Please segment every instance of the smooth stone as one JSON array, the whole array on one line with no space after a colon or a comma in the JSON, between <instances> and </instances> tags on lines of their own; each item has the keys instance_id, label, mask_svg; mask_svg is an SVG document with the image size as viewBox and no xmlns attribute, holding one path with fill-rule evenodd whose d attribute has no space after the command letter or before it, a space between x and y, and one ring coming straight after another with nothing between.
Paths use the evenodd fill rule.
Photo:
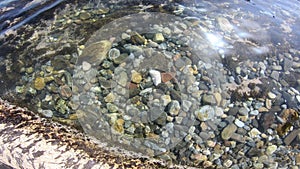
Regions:
<instances>
[{"instance_id":1,"label":"smooth stone","mask_svg":"<svg viewBox=\"0 0 300 169\"><path fill-rule=\"evenodd\" d=\"M238 112L239 112L240 115L247 116L250 110L248 109L250 108L243 107L241 108L240 108Z\"/></svg>"},{"instance_id":2,"label":"smooth stone","mask_svg":"<svg viewBox=\"0 0 300 169\"><path fill-rule=\"evenodd\" d=\"M255 138L260 136L259 135L262 133L256 128L252 128L249 133L248 133L251 138Z\"/></svg>"},{"instance_id":3,"label":"smooth stone","mask_svg":"<svg viewBox=\"0 0 300 169\"><path fill-rule=\"evenodd\" d=\"M127 85L128 81L128 77L126 72L122 72L118 75L117 75L116 79L117 79L118 84L122 86L123 87L125 87Z\"/></svg>"},{"instance_id":4,"label":"smooth stone","mask_svg":"<svg viewBox=\"0 0 300 169\"><path fill-rule=\"evenodd\" d=\"M111 60L114 60L120 56L120 51L118 49L114 48L112 48L111 50L110 48L108 55Z\"/></svg>"},{"instance_id":5,"label":"smooth stone","mask_svg":"<svg viewBox=\"0 0 300 169\"><path fill-rule=\"evenodd\" d=\"M214 96L214 95L205 94L204 96L203 94L202 100L204 104L215 105L217 104L217 102Z\"/></svg>"},{"instance_id":6,"label":"smooth stone","mask_svg":"<svg viewBox=\"0 0 300 169\"><path fill-rule=\"evenodd\" d=\"M114 113L118 111L118 107L116 105L109 103L107 103L107 109L112 113Z\"/></svg>"},{"instance_id":7,"label":"smooth stone","mask_svg":"<svg viewBox=\"0 0 300 169\"><path fill-rule=\"evenodd\" d=\"M53 117L53 112L50 110L41 110L40 113L45 117L49 118Z\"/></svg>"},{"instance_id":8,"label":"smooth stone","mask_svg":"<svg viewBox=\"0 0 300 169\"><path fill-rule=\"evenodd\" d=\"M136 32L132 32L131 38L130 38L133 43L134 44L138 45L142 45L145 44L146 40L143 36Z\"/></svg>"},{"instance_id":9,"label":"smooth stone","mask_svg":"<svg viewBox=\"0 0 300 169\"><path fill-rule=\"evenodd\" d=\"M281 71L282 69L283 68L279 65L274 65L273 67L272 65L272 70Z\"/></svg>"},{"instance_id":10,"label":"smooth stone","mask_svg":"<svg viewBox=\"0 0 300 169\"><path fill-rule=\"evenodd\" d=\"M179 102L177 100L173 100L172 102L171 100L171 104L170 102L168 106L169 108L169 114L172 116L177 116L179 114L180 106Z\"/></svg>"},{"instance_id":11,"label":"smooth stone","mask_svg":"<svg viewBox=\"0 0 300 169\"><path fill-rule=\"evenodd\" d=\"M163 104L162 102L163 106L166 106L172 101L170 95L164 95L161 97Z\"/></svg>"},{"instance_id":12,"label":"smooth stone","mask_svg":"<svg viewBox=\"0 0 300 169\"><path fill-rule=\"evenodd\" d=\"M274 93L270 92L268 92L268 97L271 99L275 99L276 97L276 95Z\"/></svg>"},{"instance_id":13,"label":"smooth stone","mask_svg":"<svg viewBox=\"0 0 300 169\"><path fill-rule=\"evenodd\" d=\"M62 85L64 86L60 86L60 95L64 98L70 98L72 95L72 89L67 85Z\"/></svg>"},{"instance_id":14,"label":"smooth stone","mask_svg":"<svg viewBox=\"0 0 300 169\"><path fill-rule=\"evenodd\" d=\"M214 118L215 114L215 111L213 107L208 105L206 105L202 107L194 112L196 117L197 117L198 120L202 121L206 121Z\"/></svg>"},{"instance_id":15,"label":"smooth stone","mask_svg":"<svg viewBox=\"0 0 300 169\"><path fill-rule=\"evenodd\" d=\"M259 112L258 110L252 110L252 112L251 110L249 114L255 116L256 116L260 113Z\"/></svg>"},{"instance_id":16,"label":"smooth stone","mask_svg":"<svg viewBox=\"0 0 300 169\"><path fill-rule=\"evenodd\" d=\"M235 119L234 123L240 128L244 127L245 126L244 122L240 121L239 119Z\"/></svg>"},{"instance_id":17,"label":"smooth stone","mask_svg":"<svg viewBox=\"0 0 300 169\"><path fill-rule=\"evenodd\" d=\"M135 71L134 69L131 73L132 73L131 80L132 82L136 83L140 83L142 80L142 75L140 73Z\"/></svg>"},{"instance_id":18,"label":"smooth stone","mask_svg":"<svg viewBox=\"0 0 300 169\"><path fill-rule=\"evenodd\" d=\"M187 100L183 100L182 103L182 110L188 112L192 104L192 102Z\"/></svg>"},{"instance_id":19,"label":"smooth stone","mask_svg":"<svg viewBox=\"0 0 300 169\"><path fill-rule=\"evenodd\" d=\"M87 71L90 70L91 66L91 64L85 61L82 62L82 67L83 71Z\"/></svg>"},{"instance_id":20,"label":"smooth stone","mask_svg":"<svg viewBox=\"0 0 300 169\"><path fill-rule=\"evenodd\" d=\"M221 136L223 140L227 140L230 139L233 134L237 130L237 126L234 124L230 124L226 126L223 130L221 134Z\"/></svg>"},{"instance_id":21,"label":"smooth stone","mask_svg":"<svg viewBox=\"0 0 300 169\"><path fill-rule=\"evenodd\" d=\"M283 69L284 71L288 71L292 68L293 62L293 60L291 59L285 58L284 61L283 65Z\"/></svg>"},{"instance_id":22,"label":"smooth stone","mask_svg":"<svg viewBox=\"0 0 300 169\"><path fill-rule=\"evenodd\" d=\"M45 79L41 77L37 77L34 82L34 87L36 90L40 90L44 89L45 85L46 85L44 80Z\"/></svg>"},{"instance_id":23,"label":"smooth stone","mask_svg":"<svg viewBox=\"0 0 300 169\"><path fill-rule=\"evenodd\" d=\"M84 11L79 14L79 18L82 20L86 20L90 18L91 16L91 14L85 11Z\"/></svg>"},{"instance_id":24,"label":"smooth stone","mask_svg":"<svg viewBox=\"0 0 300 169\"><path fill-rule=\"evenodd\" d=\"M105 102L107 103L111 103L115 101L115 95L113 93L109 93L104 99Z\"/></svg>"},{"instance_id":25,"label":"smooth stone","mask_svg":"<svg viewBox=\"0 0 300 169\"><path fill-rule=\"evenodd\" d=\"M82 52L82 53L78 58L78 64L80 64L84 61L86 61L94 65L99 65L107 56L107 54L110 49L112 45L112 43L111 42L107 40L103 40L103 41L96 42L92 44L91 44L85 48Z\"/></svg>"},{"instance_id":26,"label":"smooth stone","mask_svg":"<svg viewBox=\"0 0 300 169\"><path fill-rule=\"evenodd\" d=\"M272 78L276 80L277 82L279 79L279 72L277 71L272 71L271 75L269 76Z\"/></svg>"},{"instance_id":27,"label":"smooth stone","mask_svg":"<svg viewBox=\"0 0 300 169\"><path fill-rule=\"evenodd\" d=\"M149 73L155 86L156 86L161 83L161 75L159 71L155 70L154 71L153 69L149 71Z\"/></svg>"},{"instance_id":28,"label":"smooth stone","mask_svg":"<svg viewBox=\"0 0 300 169\"><path fill-rule=\"evenodd\" d=\"M271 145L267 147L266 153L267 155L271 155L277 150L277 146L275 145Z\"/></svg>"},{"instance_id":29,"label":"smooth stone","mask_svg":"<svg viewBox=\"0 0 300 169\"><path fill-rule=\"evenodd\" d=\"M158 43L162 43L161 42L165 41L165 39L162 33L156 33L153 38L153 41Z\"/></svg>"},{"instance_id":30,"label":"smooth stone","mask_svg":"<svg viewBox=\"0 0 300 169\"><path fill-rule=\"evenodd\" d=\"M220 106L221 105L222 97L220 93L214 93L214 96L218 106Z\"/></svg>"}]
</instances>

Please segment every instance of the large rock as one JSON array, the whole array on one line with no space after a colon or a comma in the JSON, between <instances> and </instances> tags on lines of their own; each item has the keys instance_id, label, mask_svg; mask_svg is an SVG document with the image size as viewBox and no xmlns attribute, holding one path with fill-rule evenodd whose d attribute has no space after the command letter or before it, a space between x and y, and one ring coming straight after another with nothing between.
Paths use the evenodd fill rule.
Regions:
<instances>
[{"instance_id":1,"label":"large rock","mask_svg":"<svg viewBox=\"0 0 300 169\"><path fill-rule=\"evenodd\" d=\"M107 54L110 49L112 45L112 44L110 41L104 40L102 41L101 41L91 44L85 48L80 56L79 56L77 65L81 65L83 61L85 61L91 64L96 65L100 64L107 56Z\"/></svg>"}]
</instances>

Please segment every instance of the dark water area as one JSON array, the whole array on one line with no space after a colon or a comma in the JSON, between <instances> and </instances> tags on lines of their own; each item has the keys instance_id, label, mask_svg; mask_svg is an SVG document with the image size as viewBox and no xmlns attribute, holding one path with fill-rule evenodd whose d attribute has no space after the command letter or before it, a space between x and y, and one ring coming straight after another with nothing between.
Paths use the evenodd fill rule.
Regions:
<instances>
[{"instance_id":1,"label":"dark water area","mask_svg":"<svg viewBox=\"0 0 300 169\"><path fill-rule=\"evenodd\" d=\"M283 1L235 0L228 1L222 0L203 1L199 0L102 0L77 1L59 0L0 0L0 97L18 105L27 107L45 117L79 128L96 137L120 146L126 149L133 149L151 156L156 156L167 161L199 167L208 165L228 168L232 166L250 168L256 165L260 167L291 167L295 164L300 165L300 153L298 148L300 136L295 133L300 131L299 115L300 101L300 0ZM299 160L290 164L283 163L283 156L294 157L289 152L298 153ZM292 146L290 151L280 146ZM151 138L156 138L160 143L152 142ZM267 162L262 162L264 158L268 158Z\"/></svg>"}]
</instances>

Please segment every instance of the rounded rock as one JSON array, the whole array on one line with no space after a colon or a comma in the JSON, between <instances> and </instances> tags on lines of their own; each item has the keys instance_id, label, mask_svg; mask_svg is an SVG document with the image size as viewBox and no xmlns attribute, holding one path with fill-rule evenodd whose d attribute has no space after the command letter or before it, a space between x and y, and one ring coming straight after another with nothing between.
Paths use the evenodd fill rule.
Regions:
<instances>
[{"instance_id":1,"label":"rounded rock","mask_svg":"<svg viewBox=\"0 0 300 169\"><path fill-rule=\"evenodd\" d=\"M44 78L40 77L37 77L34 82L34 87L36 90L40 90L44 89L45 85L45 83Z\"/></svg>"},{"instance_id":2,"label":"rounded rock","mask_svg":"<svg viewBox=\"0 0 300 169\"><path fill-rule=\"evenodd\" d=\"M208 105L206 105L204 106L199 109L195 111L195 114L198 119L198 120L202 121L206 121L214 118L215 114L215 111L213 107Z\"/></svg>"}]
</instances>

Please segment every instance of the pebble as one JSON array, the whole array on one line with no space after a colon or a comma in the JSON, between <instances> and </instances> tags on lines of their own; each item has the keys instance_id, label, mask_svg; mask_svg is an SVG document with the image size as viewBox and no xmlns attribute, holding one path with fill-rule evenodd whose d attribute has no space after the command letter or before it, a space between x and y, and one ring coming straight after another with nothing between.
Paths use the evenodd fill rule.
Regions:
<instances>
[{"instance_id":1,"label":"pebble","mask_svg":"<svg viewBox=\"0 0 300 169\"><path fill-rule=\"evenodd\" d=\"M272 78L276 80L277 82L279 79L279 72L277 71L272 71L271 75L269 76Z\"/></svg>"},{"instance_id":2,"label":"pebble","mask_svg":"<svg viewBox=\"0 0 300 169\"><path fill-rule=\"evenodd\" d=\"M163 104L162 102L163 106L166 106L172 101L170 95L164 95L161 97Z\"/></svg>"},{"instance_id":3,"label":"pebble","mask_svg":"<svg viewBox=\"0 0 300 169\"><path fill-rule=\"evenodd\" d=\"M107 103L111 103L115 101L115 95L113 93L109 93L104 99L105 102Z\"/></svg>"},{"instance_id":4,"label":"pebble","mask_svg":"<svg viewBox=\"0 0 300 169\"><path fill-rule=\"evenodd\" d=\"M192 102L187 100L183 100L182 103L182 110L188 112L192 104Z\"/></svg>"},{"instance_id":5,"label":"pebble","mask_svg":"<svg viewBox=\"0 0 300 169\"><path fill-rule=\"evenodd\" d=\"M120 58L120 51L118 49L114 48L112 48L111 50L110 48L108 55L111 60L114 60L118 58L119 56Z\"/></svg>"},{"instance_id":6,"label":"pebble","mask_svg":"<svg viewBox=\"0 0 300 169\"><path fill-rule=\"evenodd\" d=\"M266 154L270 156L271 155L277 150L277 146L275 145L271 145L267 147Z\"/></svg>"},{"instance_id":7,"label":"pebble","mask_svg":"<svg viewBox=\"0 0 300 169\"><path fill-rule=\"evenodd\" d=\"M40 112L43 116L48 118L52 118L53 114L54 113L50 110L41 110Z\"/></svg>"},{"instance_id":8,"label":"pebble","mask_svg":"<svg viewBox=\"0 0 300 169\"><path fill-rule=\"evenodd\" d=\"M107 56L107 54L110 49L112 45L112 43L111 42L107 40L103 40L103 41L96 42L84 48L81 55L78 58L78 63L80 64L84 61L86 61L94 65L99 65Z\"/></svg>"},{"instance_id":9,"label":"pebble","mask_svg":"<svg viewBox=\"0 0 300 169\"><path fill-rule=\"evenodd\" d=\"M276 97L276 95L274 93L270 92L268 92L268 97L271 99L275 99Z\"/></svg>"},{"instance_id":10,"label":"pebble","mask_svg":"<svg viewBox=\"0 0 300 169\"><path fill-rule=\"evenodd\" d=\"M82 20L86 20L90 18L91 16L91 14L85 11L83 11L79 14L79 18Z\"/></svg>"},{"instance_id":11,"label":"pebble","mask_svg":"<svg viewBox=\"0 0 300 169\"><path fill-rule=\"evenodd\" d=\"M40 90L44 89L45 85L46 85L43 77L37 77L34 82L34 87L36 90Z\"/></svg>"},{"instance_id":12,"label":"pebble","mask_svg":"<svg viewBox=\"0 0 300 169\"><path fill-rule=\"evenodd\" d=\"M72 89L67 85L62 85L64 86L60 86L60 93L63 98L70 98L72 95Z\"/></svg>"},{"instance_id":13,"label":"pebble","mask_svg":"<svg viewBox=\"0 0 300 169\"><path fill-rule=\"evenodd\" d=\"M136 83L140 83L142 80L142 75L140 73L135 71L134 69L131 73L132 73L131 80L132 82Z\"/></svg>"},{"instance_id":14,"label":"pebble","mask_svg":"<svg viewBox=\"0 0 300 169\"><path fill-rule=\"evenodd\" d=\"M206 105L204 106L199 109L195 111L195 116L196 116L198 120L203 121L205 121L213 119L215 115L215 112L213 107L208 105Z\"/></svg>"},{"instance_id":15,"label":"pebble","mask_svg":"<svg viewBox=\"0 0 300 169\"><path fill-rule=\"evenodd\" d=\"M249 114L255 116L256 116L260 113L259 112L258 110L252 110L252 112L251 110Z\"/></svg>"},{"instance_id":16,"label":"pebble","mask_svg":"<svg viewBox=\"0 0 300 169\"><path fill-rule=\"evenodd\" d=\"M233 134L237 130L237 126L236 125L231 123L232 124L227 125L223 130L221 134L222 139L225 140L226 140L230 139Z\"/></svg>"},{"instance_id":17,"label":"pebble","mask_svg":"<svg viewBox=\"0 0 300 169\"><path fill-rule=\"evenodd\" d=\"M234 123L240 128L244 127L245 126L244 122L240 121L239 119L235 119Z\"/></svg>"},{"instance_id":18,"label":"pebble","mask_svg":"<svg viewBox=\"0 0 300 169\"><path fill-rule=\"evenodd\" d=\"M153 41L158 43L162 43L161 42L165 41L165 39L162 33L156 33L153 38Z\"/></svg>"},{"instance_id":19,"label":"pebble","mask_svg":"<svg viewBox=\"0 0 300 169\"><path fill-rule=\"evenodd\" d=\"M262 133L256 128L252 128L249 133L248 133L251 138L255 138L260 136L259 135Z\"/></svg>"},{"instance_id":20,"label":"pebble","mask_svg":"<svg viewBox=\"0 0 300 169\"><path fill-rule=\"evenodd\" d=\"M177 116L179 114L180 106L179 102L176 100L175 100L171 101L172 102L168 105L169 109L169 112L171 116Z\"/></svg>"},{"instance_id":21,"label":"pebble","mask_svg":"<svg viewBox=\"0 0 300 169\"><path fill-rule=\"evenodd\" d=\"M82 64L82 68L85 72L86 71L90 70L91 66L91 64L85 61L83 61Z\"/></svg>"},{"instance_id":22,"label":"pebble","mask_svg":"<svg viewBox=\"0 0 300 169\"><path fill-rule=\"evenodd\" d=\"M205 94L204 96L203 94L202 100L204 104L215 105L217 104L217 102L214 96L214 95Z\"/></svg>"},{"instance_id":23,"label":"pebble","mask_svg":"<svg viewBox=\"0 0 300 169\"><path fill-rule=\"evenodd\" d=\"M161 75L159 71L155 70L154 71L153 69L149 71L150 75L155 86L156 86L161 83Z\"/></svg>"},{"instance_id":24,"label":"pebble","mask_svg":"<svg viewBox=\"0 0 300 169\"><path fill-rule=\"evenodd\" d=\"M249 110L250 112L249 108L243 107L239 109L239 114L244 116L248 116Z\"/></svg>"}]
</instances>

